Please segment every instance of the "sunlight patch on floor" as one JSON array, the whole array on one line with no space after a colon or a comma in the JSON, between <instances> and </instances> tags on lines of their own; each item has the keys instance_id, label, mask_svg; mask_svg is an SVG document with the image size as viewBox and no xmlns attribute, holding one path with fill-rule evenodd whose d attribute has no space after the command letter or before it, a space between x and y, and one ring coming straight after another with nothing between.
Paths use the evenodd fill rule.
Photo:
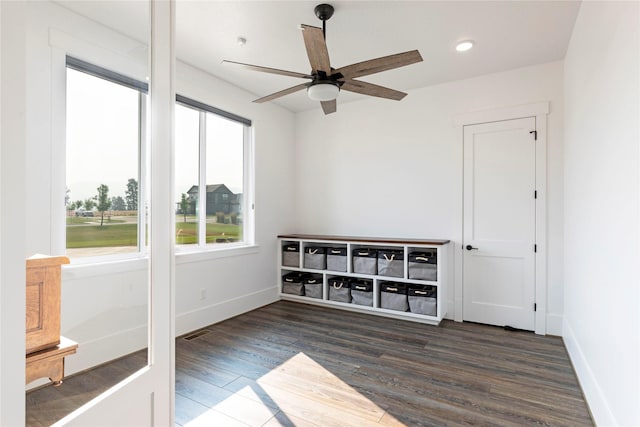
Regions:
<instances>
[{"instance_id":1,"label":"sunlight patch on floor","mask_svg":"<svg viewBox=\"0 0 640 427\"><path fill-rule=\"evenodd\" d=\"M339 427L352 426L356 427L377 426L405 426L403 424L321 365L305 354L301 352L261 377L256 381L245 379L246 384L239 384L233 396L223 400L204 413L185 425L189 427L208 425L224 425L279 426L281 425ZM225 417L233 418L228 421Z\"/></svg>"}]
</instances>

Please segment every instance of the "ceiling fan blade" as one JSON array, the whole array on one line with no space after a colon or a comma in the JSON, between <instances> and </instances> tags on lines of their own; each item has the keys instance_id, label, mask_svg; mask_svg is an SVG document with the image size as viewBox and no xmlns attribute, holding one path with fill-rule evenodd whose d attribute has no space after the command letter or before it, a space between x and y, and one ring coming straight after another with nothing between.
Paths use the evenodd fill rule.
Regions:
<instances>
[{"instance_id":1,"label":"ceiling fan blade","mask_svg":"<svg viewBox=\"0 0 640 427\"><path fill-rule=\"evenodd\" d=\"M339 73L343 75L345 79L350 79L364 76L404 66L423 61L423 59L418 50L414 50L406 52L387 56L361 62L343 67L334 71L334 75Z\"/></svg>"},{"instance_id":2,"label":"ceiling fan blade","mask_svg":"<svg viewBox=\"0 0 640 427\"><path fill-rule=\"evenodd\" d=\"M275 93L266 96L255 100L252 102L258 103L262 103L273 100L286 95L297 92L298 91L307 88L308 84L307 83L303 83Z\"/></svg>"},{"instance_id":3,"label":"ceiling fan blade","mask_svg":"<svg viewBox=\"0 0 640 427\"><path fill-rule=\"evenodd\" d=\"M277 69L238 62L224 60L221 62L229 64L237 65L250 70L268 73L282 75L286 76L303 78L312 79L313 76L306 74L295 72Z\"/></svg>"},{"instance_id":4,"label":"ceiling fan blade","mask_svg":"<svg viewBox=\"0 0 640 427\"><path fill-rule=\"evenodd\" d=\"M353 80L346 80L340 89L366 95L378 97L395 100L402 100L407 94L403 92L361 81Z\"/></svg>"},{"instance_id":5,"label":"ceiling fan blade","mask_svg":"<svg viewBox=\"0 0 640 427\"><path fill-rule=\"evenodd\" d=\"M331 74L331 69L328 51L324 37L323 30L320 28L302 24L303 35L304 41L311 67L313 71L321 71L329 75Z\"/></svg>"},{"instance_id":6,"label":"ceiling fan blade","mask_svg":"<svg viewBox=\"0 0 640 427\"><path fill-rule=\"evenodd\" d=\"M337 111L337 102L334 98L334 100L328 101L321 101L321 105L325 115L327 115L333 113Z\"/></svg>"}]
</instances>

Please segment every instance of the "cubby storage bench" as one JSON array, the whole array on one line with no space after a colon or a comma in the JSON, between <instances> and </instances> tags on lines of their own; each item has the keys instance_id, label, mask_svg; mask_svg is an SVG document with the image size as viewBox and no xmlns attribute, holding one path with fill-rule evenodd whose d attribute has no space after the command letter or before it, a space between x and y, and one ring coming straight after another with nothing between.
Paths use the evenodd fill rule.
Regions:
<instances>
[{"instance_id":1,"label":"cubby storage bench","mask_svg":"<svg viewBox=\"0 0 640 427\"><path fill-rule=\"evenodd\" d=\"M449 240L373 238L342 236L288 234L278 236L278 268L280 279L279 287L281 299L319 305L424 323L438 325L446 313L446 306ZM304 286L290 287L292 279L302 284L308 279L321 281L321 290L316 288L312 295L304 295ZM355 292L356 299L350 293Z\"/></svg>"}]
</instances>

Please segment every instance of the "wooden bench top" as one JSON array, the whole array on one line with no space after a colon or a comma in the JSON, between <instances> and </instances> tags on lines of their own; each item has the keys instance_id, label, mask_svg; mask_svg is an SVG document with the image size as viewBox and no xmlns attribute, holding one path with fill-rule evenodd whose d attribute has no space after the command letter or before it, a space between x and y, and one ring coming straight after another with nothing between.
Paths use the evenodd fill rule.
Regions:
<instances>
[{"instance_id":1,"label":"wooden bench top","mask_svg":"<svg viewBox=\"0 0 640 427\"><path fill-rule=\"evenodd\" d=\"M312 234L283 234L278 236L278 238L287 239L312 240L342 241L376 243L418 245L444 245L450 243L450 240L436 239L424 239L402 238L363 237L355 236L316 235Z\"/></svg>"}]
</instances>

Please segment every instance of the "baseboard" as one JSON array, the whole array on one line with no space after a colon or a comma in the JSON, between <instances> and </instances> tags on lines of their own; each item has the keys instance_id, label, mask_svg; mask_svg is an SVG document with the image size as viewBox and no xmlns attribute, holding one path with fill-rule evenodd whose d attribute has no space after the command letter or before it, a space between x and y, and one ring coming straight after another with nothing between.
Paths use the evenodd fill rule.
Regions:
<instances>
[{"instance_id":1,"label":"baseboard","mask_svg":"<svg viewBox=\"0 0 640 427\"><path fill-rule=\"evenodd\" d=\"M176 337L214 323L216 323L241 314L274 302L279 300L279 288L273 287L224 301L177 315L175 324L176 332Z\"/></svg>"},{"instance_id":2,"label":"baseboard","mask_svg":"<svg viewBox=\"0 0 640 427\"><path fill-rule=\"evenodd\" d=\"M560 314L551 313L547 313L546 318L546 335L562 336L563 332L563 316Z\"/></svg>"},{"instance_id":3,"label":"baseboard","mask_svg":"<svg viewBox=\"0 0 640 427\"><path fill-rule=\"evenodd\" d=\"M594 375L584 354L569 322L565 318L563 329L563 340L584 395L587 404L591 413L594 423L601 426L612 426L619 425L616 420L598 383Z\"/></svg>"}]
</instances>

